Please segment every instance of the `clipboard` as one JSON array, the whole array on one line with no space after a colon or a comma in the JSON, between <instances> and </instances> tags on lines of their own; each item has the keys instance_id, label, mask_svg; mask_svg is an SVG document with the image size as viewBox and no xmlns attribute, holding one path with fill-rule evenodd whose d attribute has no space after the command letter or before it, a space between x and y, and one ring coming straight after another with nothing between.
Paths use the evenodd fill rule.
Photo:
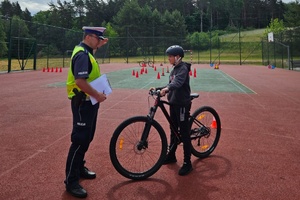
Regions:
<instances>
[{"instance_id":1,"label":"clipboard","mask_svg":"<svg viewBox=\"0 0 300 200\"><path fill-rule=\"evenodd\" d=\"M90 84L93 88L99 92L101 92L105 94L107 96L112 93L112 89L108 79L106 75L107 74L103 74L98 78L96 79L91 82L90 83ZM90 96L90 97L92 104L93 105L94 105L98 102L94 97Z\"/></svg>"}]
</instances>

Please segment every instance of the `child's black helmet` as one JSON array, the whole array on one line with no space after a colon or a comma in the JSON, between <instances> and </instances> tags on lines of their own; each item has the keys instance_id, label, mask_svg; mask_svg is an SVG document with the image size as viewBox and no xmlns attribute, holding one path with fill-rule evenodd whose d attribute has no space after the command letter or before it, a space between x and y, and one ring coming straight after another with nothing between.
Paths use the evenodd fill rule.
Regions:
<instances>
[{"instance_id":1,"label":"child's black helmet","mask_svg":"<svg viewBox=\"0 0 300 200\"><path fill-rule=\"evenodd\" d=\"M175 56L179 55L182 59L184 56L184 52L182 47L178 45L174 45L169 47L168 47L166 51L166 54Z\"/></svg>"}]
</instances>

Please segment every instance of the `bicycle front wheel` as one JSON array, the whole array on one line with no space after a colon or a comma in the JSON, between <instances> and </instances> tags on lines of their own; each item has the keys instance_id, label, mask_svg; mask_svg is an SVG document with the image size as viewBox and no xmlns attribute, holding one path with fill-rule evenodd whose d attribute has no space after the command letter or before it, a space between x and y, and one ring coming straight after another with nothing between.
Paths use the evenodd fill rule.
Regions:
<instances>
[{"instance_id":1,"label":"bicycle front wheel","mask_svg":"<svg viewBox=\"0 0 300 200\"><path fill-rule=\"evenodd\" d=\"M146 64L144 61L140 61L138 62L140 67L145 67L145 63Z\"/></svg>"},{"instance_id":2,"label":"bicycle front wheel","mask_svg":"<svg viewBox=\"0 0 300 200\"><path fill-rule=\"evenodd\" d=\"M209 156L215 149L218 143L220 137L221 131L221 124L219 116L217 112L211 107L207 106L203 106L196 110L192 115L190 119L191 131L192 154L197 157L200 158L204 158Z\"/></svg>"},{"instance_id":3,"label":"bicycle front wheel","mask_svg":"<svg viewBox=\"0 0 300 200\"><path fill-rule=\"evenodd\" d=\"M149 177L158 171L162 164L165 158L167 151L167 139L164 131L162 127L154 119L150 125L151 126L149 132L143 134L146 125L150 123L146 116L137 116L128 119L121 123L114 132L110 142L110 158L115 169L123 176L130 179L136 180L140 180L145 179Z\"/></svg>"}]
</instances>

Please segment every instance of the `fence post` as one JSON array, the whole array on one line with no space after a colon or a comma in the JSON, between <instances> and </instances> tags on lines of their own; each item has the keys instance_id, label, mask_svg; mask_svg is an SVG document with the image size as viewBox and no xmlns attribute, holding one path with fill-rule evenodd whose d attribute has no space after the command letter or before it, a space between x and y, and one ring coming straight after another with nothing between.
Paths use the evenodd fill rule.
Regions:
<instances>
[{"instance_id":1,"label":"fence post","mask_svg":"<svg viewBox=\"0 0 300 200\"><path fill-rule=\"evenodd\" d=\"M11 40L12 36L11 37L12 33L12 18L9 18L10 20L9 32L9 36L8 40L9 42L8 57L8 74L11 70L11 59L12 39Z\"/></svg>"},{"instance_id":2,"label":"fence post","mask_svg":"<svg viewBox=\"0 0 300 200\"><path fill-rule=\"evenodd\" d=\"M35 39L34 44L34 58L33 65L33 69L36 70L36 66L37 52L37 42Z\"/></svg>"},{"instance_id":3,"label":"fence post","mask_svg":"<svg viewBox=\"0 0 300 200\"><path fill-rule=\"evenodd\" d=\"M210 32L210 64L212 64L212 38L211 29Z\"/></svg>"},{"instance_id":4,"label":"fence post","mask_svg":"<svg viewBox=\"0 0 300 200\"><path fill-rule=\"evenodd\" d=\"M242 52L241 47L241 40L240 29L240 25L238 30L239 32L239 49L240 61L240 65L242 65L242 60L241 62L242 57L241 53L242 54L241 50Z\"/></svg>"}]
</instances>

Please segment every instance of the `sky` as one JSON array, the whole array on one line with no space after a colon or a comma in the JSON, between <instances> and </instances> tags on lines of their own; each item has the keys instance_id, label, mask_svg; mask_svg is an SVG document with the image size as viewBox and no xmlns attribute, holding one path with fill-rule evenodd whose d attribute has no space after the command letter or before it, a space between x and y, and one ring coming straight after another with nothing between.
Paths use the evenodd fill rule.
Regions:
<instances>
[{"instance_id":1,"label":"sky","mask_svg":"<svg viewBox=\"0 0 300 200\"><path fill-rule=\"evenodd\" d=\"M45 11L49 9L49 7L48 5L51 1L56 4L57 0L8 0L11 2L18 2L21 7L21 8L24 12L25 8L27 8L31 14L32 15L33 15L40 11ZM296 1L294 0L281 0L286 3ZM64 1L71 2L71 0L61 0L62 3ZM4 1L2 0L0 0L0 1Z\"/></svg>"}]
</instances>

